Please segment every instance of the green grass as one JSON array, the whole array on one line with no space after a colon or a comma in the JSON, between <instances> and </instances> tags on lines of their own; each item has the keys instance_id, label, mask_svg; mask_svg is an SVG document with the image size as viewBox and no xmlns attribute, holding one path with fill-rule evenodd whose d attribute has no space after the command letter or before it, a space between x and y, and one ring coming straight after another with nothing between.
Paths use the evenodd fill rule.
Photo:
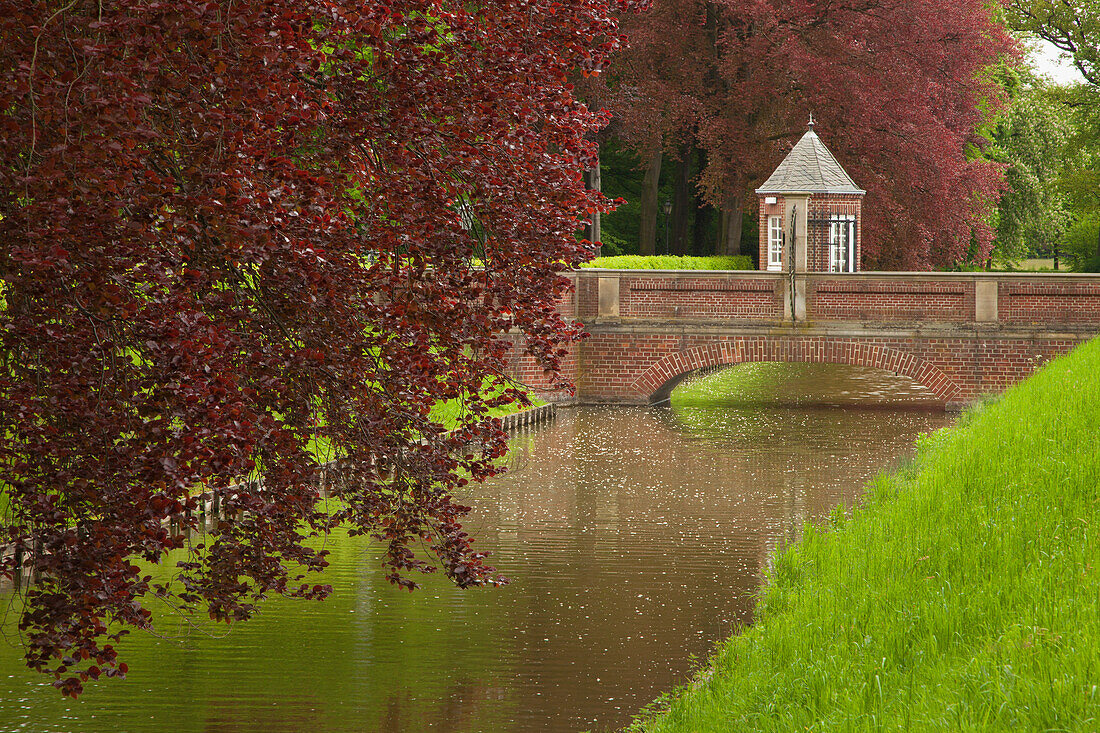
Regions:
<instances>
[{"instance_id":1,"label":"green grass","mask_svg":"<svg viewBox=\"0 0 1100 733\"><path fill-rule=\"evenodd\" d=\"M972 263L958 263L948 271L965 272L1015 273L1055 272L1052 258L1033 258L1030 259L995 261L992 266L988 266ZM1071 272L1070 262L1063 258L1059 271L1065 273Z\"/></svg>"},{"instance_id":2,"label":"green grass","mask_svg":"<svg viewBox=\"0 0 1100 733\"><path fill-rule=\"evenodd\" d=\"M660 701L634 727L640 731L951 730L1100 731L1100 391L1100 339L1051 364L1001 397L963 416L957 424L921 439L913 464L871 483L865 505L848 517L839 509L825 527L807 527L802 541L777 557L762 591L755 625L724 643L691 684Z\"/></svg>"},{"instance_id":3,"label":"green grass","mask_svg":"<svg viewBox=\"0 0 1100 733\"><path fill-rule=\"evenodd\" d=\"M463 408L462 401L457 399L437 403L431 408L430 415L431 419L440 423L449 431L458 427ZM339 458L343 454L336 450L329 439L319 436L314 436L307 444L306 449L314 458L317 463L325 463ZM490 417L503 417L529 408L516 402L488 410L486 414ZM532 394L527 394L532 407L546 405L545 401ZM0 511L5 506L4 495L0 492Z\"/></svg>"},{"instance_id":4,"label":"green grass","mask_svg":"<svg viewBox=\"0 0 1100 733\"><path fill-rule=\"evenodd\" d=\"M585 268L628 269L673 270L755 270L755 264L749 256L713 256L707 257L673 256L669 255L661 256L624 255L609 257L599 257L581 266Z\"/></svg>"},{"instance_id":5,"label":"green grass","mask_svg":"<svg viewBox=\"0 0 1100 733\"><path fill-rule=\"evenodd\" d=\"M463 407L460 400L450 400L438 403L433 406L430 414L432 419L439 422L449 429L457 428ZM514 403L491 409L487 413L488 417L503 417L529 408L515 401ZM531 394L527 394L532 407L543 406L546 402Z\"/></svg>"},{"instance_id":6,"label":"green grass","mask_svg":"<svg viewBox=\"0 0 1100 733\"><path fill-rule=\"evenodd\" d=\"M1021 260L1019 269L1025 271L1053 271L1054 263L1054 258L1032 258ZM1063 260L1062 269L1067 269Z\"/></svg>"},{"instance_id":7,"label":"green grass","mask_svg":"<svg viewBox=\"0 0 1100 733\"><path fill-rule=\"evenodd\" d=\"M713 407L742 405L748 403L757 403L773 399L785 379L798 372L800 366L785 363L763 362L750 362L735 366L693 375L677 386L671 395L671 404L675 407Z\"/></svg>"}]
</instances>

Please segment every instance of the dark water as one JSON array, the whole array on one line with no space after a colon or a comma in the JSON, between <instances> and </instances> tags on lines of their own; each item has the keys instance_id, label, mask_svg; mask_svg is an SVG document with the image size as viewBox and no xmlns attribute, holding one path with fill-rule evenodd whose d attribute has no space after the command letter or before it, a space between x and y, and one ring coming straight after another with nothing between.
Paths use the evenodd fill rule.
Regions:
<instances>
[{"instance_id":1,"label":"dark water","mask_svg":"<svg viewBox=\"0 0 1100 733\"><path fill-rule=\"evenodd\" d=\"M331 538L332 564L325 579L338 588L333 598L322 604L274 599L250 622L227 629L159 616L159 635L133 634L120 647L132 670L127 680L93 683L79 702L63 700L43 681L22 668L18 647L0 645L0 731L185 731L269 733L307 731L565 731L614 729L659 694L682 682L716 642L751 620L753 597L770 552L798 536L802 522L823 518L837 503L853 504L864 480L899 463L916 436L948 422L942 413L908 409L856 409L853 402L927 404L928 394L883 371L811 366L767 367L752 378L784 398L781 406L709 399L691 408L589 408L563 411L554 424L516 435L510 475L475 490L470 528L513 584L503 588L459 591L434 577L416 594L399 593L381 579L373 547L360 539ZM12 610L3 627L10 642L18 644Z\"/></svg>"}]
</instances>

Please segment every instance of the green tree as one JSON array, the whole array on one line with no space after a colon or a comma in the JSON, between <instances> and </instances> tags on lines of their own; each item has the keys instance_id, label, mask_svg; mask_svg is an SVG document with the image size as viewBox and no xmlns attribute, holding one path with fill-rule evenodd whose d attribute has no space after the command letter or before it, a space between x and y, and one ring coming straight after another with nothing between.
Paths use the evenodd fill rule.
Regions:
<instances>
[{"instance_id":1,"label":"green tree","mask_svg":"<svg viewBox=\"0 0 1100 733\"><path fill-rule=\"evenodd\" d=\"M1070 223L1071 215L1060 181L1065 173L1065 150L1073 132L1069 110L1052 96L1042 81L1025 69L1006 69L1004 83L1012 101L1000 116L991 132L991 144L986 157L1006 165L1005 187L1000 197L996 217L996 233L993 253L997 259L1009 262L1031 256L1051 254Z\"/></svg>"},{"instance_id":2,"label":"green tree","mask_svg":"<svg viewBox=\"0 0 1100 733\"><path fill-rule=\"evenodd\" d=\"M1049 42L1071 55L1073 63L1090 84L1100 86L1100 4L1093 0L1007 0L1005 7L1008 21L1015 29L1033 34Z\"/></svg>"},{"instance_id":3,"label":"green tree","mask_svg":"<svg viewBox=\"0 0 1100 733\"><path fill-rule=\"evenodd\" d=\"M1071 223L1060 246L1074 261L1077 269L1100 270L1100 183L1100 86L1093 84L1082 84L1057 91L1057 97L1067 110L1072 132L1067 142L1064 167L1058 185L1071 212Z\"/></svg>"},{"instance_id":4,"label":"green tree","mask_svg":"<svg viewBox=\"0 0 1100 733\"><path fill-rule=\"evenodd\" d=\"M1074 259L1077 268L1100 269L1100 4L1093 0L1008 0L1005 6L1006 19L1013 28L1042 38L1068 54L1086 82L1055 91L1054 95L1067 111L1071 132L1065 150L1065 162L1058 186L1070 212L1070 223L1060 245Z\"/></svg>"}]
</instances>

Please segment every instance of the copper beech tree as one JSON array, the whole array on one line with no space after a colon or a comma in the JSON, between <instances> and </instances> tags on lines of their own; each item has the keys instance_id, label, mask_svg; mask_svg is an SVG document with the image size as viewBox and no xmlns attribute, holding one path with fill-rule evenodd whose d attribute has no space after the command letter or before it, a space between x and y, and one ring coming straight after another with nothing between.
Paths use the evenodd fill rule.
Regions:
<instances>
[{"instance_id":1,"label":"copper beech tree","mask_svg":"<svg viewBox=\"0 0 1100 733\"><path fill-rule=\"evenodd\" d=\"M629 48L617 57L611 72L593 81L610 86L602 95L621 123L617 128L651 168L659 166L662 147L685 174L694 148L704 151L706 164L698 182L710 202L727 212L729 253L736 253L743 210L756 205L753 189L761 184L804 132L809 113L815 113L819 133L855 180L868 191L863 207L863 257L868 268L917 269L951 265L969 254L988 255L994 234L987 220L1003 183L1002 167L977 154L986 142L979 132L1004 96L988 68L1014 53L1013 43L986 0L655 0L651 12L622 20ZM644 198L655 217L657 177L646 178L655 192Z\"/></svg>"},{"instance_id":2,"label":"copper beech tree","mask_svg":"<svg viewBox=\"0 0 1100 733\"><path fill-rule=\"evenodd\" d=\"M327 562L308 540L339 525L379 538L390 580L411 589L416 574L439 567L461 587L497 582L459 523L468 510L452 497L458 486L492 475L506 443L485 410L523 397L502 377L509 354L506 332L522 332L528 349L551 372L580 329L554 310L568 283L556 273L587 258L591 246L575 237L586 215L607 205L580 180L596 152L585 136L606 121L575 100L568 75L599 72L618 43L610 0L500 0L453 3L436 0L172 0L0 0L0 484L4 509L2 576L30 573L20 624L28 664L74 697L87 679L126 673L112 645L127 628L150 626L149 597L224 620L246 619L267 594L322 598L330 589L302 581ZM342 503L319 503L313 445L341 454ZM187 537L201 492L216 494L227 513L212 530ZM454 398L466 404L458 430L450 435L428 413L434 403ZM189 546L170 581L157 584L138 566Z\"/></svg>"}]
</instances>

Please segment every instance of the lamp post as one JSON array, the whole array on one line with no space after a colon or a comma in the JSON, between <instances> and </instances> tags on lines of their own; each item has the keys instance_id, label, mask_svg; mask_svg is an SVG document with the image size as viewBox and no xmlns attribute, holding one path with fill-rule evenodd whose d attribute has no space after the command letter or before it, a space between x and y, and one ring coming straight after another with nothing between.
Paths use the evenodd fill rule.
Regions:
<instances>
[{"instance_id":1,"label":"lamp post","mask_svg":"<svg viewBox=\"0 0 1100 733\"><path fill-rule=\"evenodd\" d=\"M672 208L672 201L669 199L665 199L662 205L665 221L665 235L664 239L665 247L665 254L669 255L669 219Z\"/></svg>"}]
</instances>

